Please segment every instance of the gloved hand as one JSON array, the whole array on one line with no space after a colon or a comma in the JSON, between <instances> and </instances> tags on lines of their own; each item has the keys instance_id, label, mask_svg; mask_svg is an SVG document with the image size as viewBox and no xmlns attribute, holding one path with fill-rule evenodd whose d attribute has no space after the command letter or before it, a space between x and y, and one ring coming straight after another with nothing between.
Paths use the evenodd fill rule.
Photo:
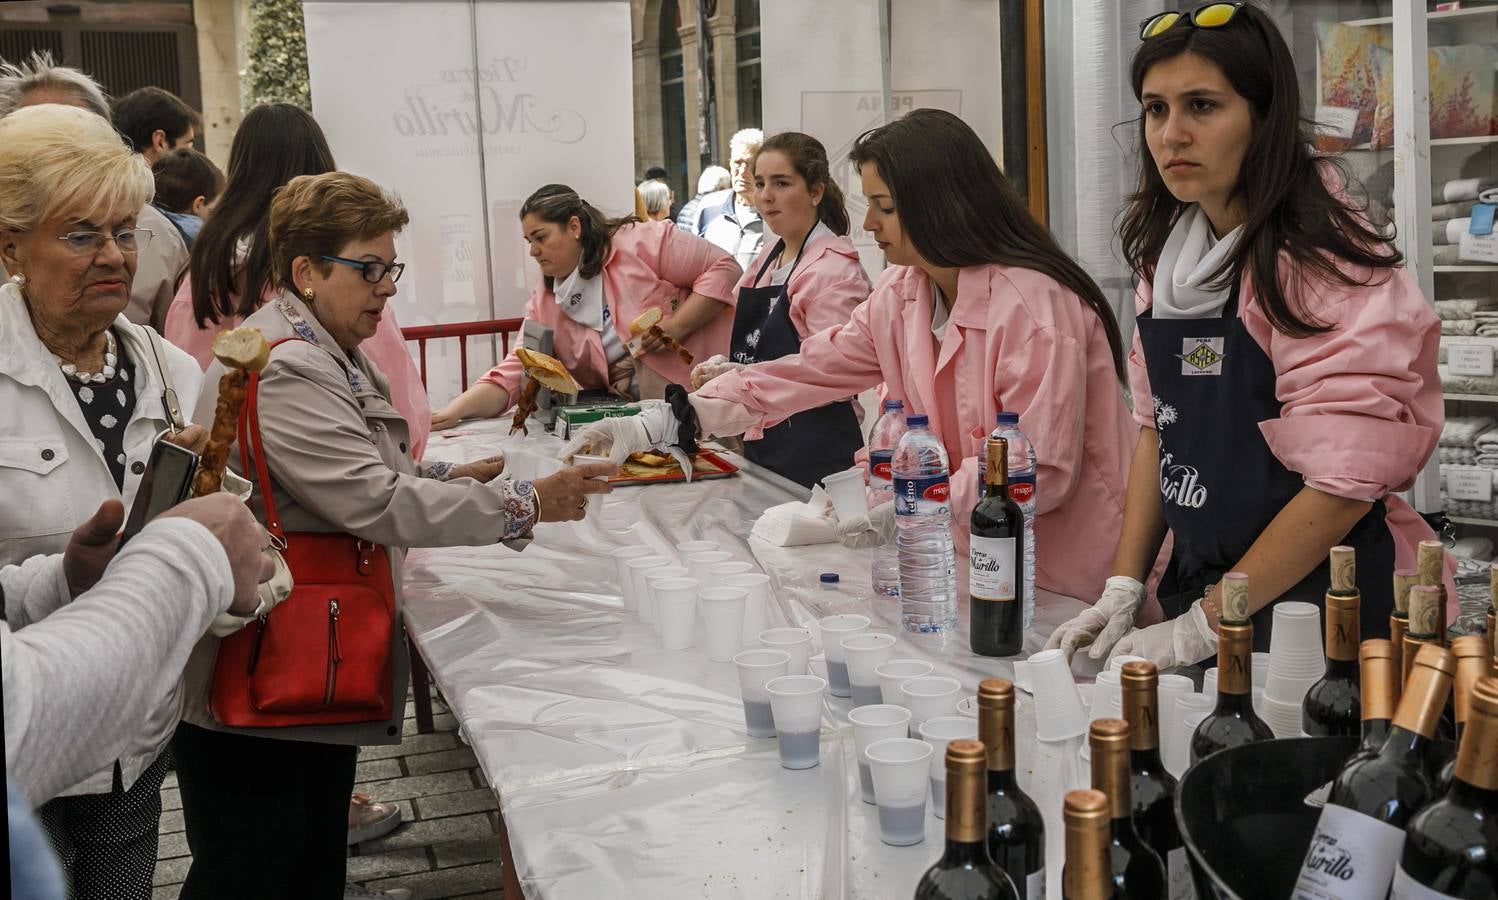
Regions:
<instances>
[{"instance_id":1,"label":"gloved hand","mask_svg":"<svg viewBox=\"0 0 1498 900\"><path fill-rule=\"evenodd\" d=\"M1106 582L1104 591L1096 604L1057 628L1046 643L1045 649L1061 648L1069 662L1080 647L1092 645L1089 656L1094 659L1102 659L1132 627L1138 611L1145 601L1145 585L1130 576L1112 576Z\"/></svg>"},{"instance_id":2,"label":"gloved hand","mask_svg":"<svg viewBox=\"0 0 1498 900\"><path fill-rule=\"evenodd\" d=\"M845 520L838 520L837 529L839 541L846 547L853 549L863 549L881 546L892 540L895 529L895 513L893 501L886 501L875 506L864 514Z\"/></svg>"},{"instance_id":3,"label":"gloved hand","mask_svg":"<svg viewBox=\"0 0 1498 900\"><path fill-rule=\"evenodd\" d=\"M669 454L681 465L687 481L691 480L693 469L691 460L678 445L680 426L669 404L658 400L647 400L640 403L641 411L636 415L602 419L585 427L564 446L558 455L562 460L569 460L578 453L606 454L615 465L622 465L631 454L652 450Z\"/></svg>"},{"instance_id":4,"label":"gloved hand","mask_svg":"<svg viewBox=\"0 0 1498 900\"><path fill-rule=\"evenodd\" d=\"M697 365L692 371L690 380L692 390L696 390L719 376L735 370L745 368L744 364L732 362L722 355L715 355Z\"/></svg>"},{"instance_id":5,"label":"gloved hand","mask_svg":"<svg viewBox=\"0 0 1498 900\"><path fill-rule=\"evenodd\" d=\"M1118 641L1109 659L1122 655L1135 655L1150 660L1161 670L1176 666L1194 664L1207 658L1216 650L1218 634L1210 627L1200 599L1186 613L1174 619L1131 632Z\"/></svg>"}]
</instances>

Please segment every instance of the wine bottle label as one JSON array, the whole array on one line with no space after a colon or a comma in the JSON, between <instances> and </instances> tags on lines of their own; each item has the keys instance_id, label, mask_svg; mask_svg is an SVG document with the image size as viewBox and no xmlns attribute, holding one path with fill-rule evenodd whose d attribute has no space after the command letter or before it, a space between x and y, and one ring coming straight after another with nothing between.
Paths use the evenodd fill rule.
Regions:
<instances>
[{"instance_id":1,"label":"wine bottle label","mask_svg":"<svg viewBox=\"0 0 1498 900\"><path fill-rule=\"evenodd\" d=\"M1026 878L1025 889L1025 900L1045 900L1046 892L1046 885L1045 870L1043 866L1042 868L1028 874Z\"/></svg>"},{"instance_id":2,"label":"wine bottle label","mask_svg":"<svg viewBox=\"0 0 1498 900\"><path fill-rule=\"evenodd\" d=\"M970 594L972 598L992 601L1011 602L1015 599L1016 570L1016 542L1014 538L990 538L973 535L970 540Z\"/></svg>"},{"instance_id":3,"label":"wine bottle label","mask_svg":"<svg viewBox=\"0 0 1498 900\"><path fill-rule=\"evenodd\" d=\"M1169 885L1168 892L1169 900L1195 900L1196 896L1189 863L1188 852L1185 847L1176 847L1167 854L1167 862Z\"/></svg>"},{"instance_id":4,"label":"wine bottle label","mask_svg":"<svg viewBox=\"0 0 1498 900\"><path fill-rule=\"evenodd\" d=\"M1355 900L1386 895L1405 840L1404 830L1342 806L1328 803L1323 809L1292 895L1293 900Z\"/></svg>"},{"instance_id":5,"label":"wine bottle label","mask_svg":"<svg viewBox=\"0 0 1498 900\"><path fill-rule=\"evenodd\" d=\"M1400 865L1395 871L1390 900L1459 900L1459 898L1432 889L1421 884L1412 878Z\"/></svg>"},{"instance_id":6,"label":"wine bottle label","mask_svg":"<svg viewBox=\"0 0 1498 900\"><path fill-rule=\"evenodd\" d=\"M948 507L950 495L950 485L949 476L942 475L923 478L894 478L895 512L900 515L931 514Z\"/></svg>"}]
</instances>

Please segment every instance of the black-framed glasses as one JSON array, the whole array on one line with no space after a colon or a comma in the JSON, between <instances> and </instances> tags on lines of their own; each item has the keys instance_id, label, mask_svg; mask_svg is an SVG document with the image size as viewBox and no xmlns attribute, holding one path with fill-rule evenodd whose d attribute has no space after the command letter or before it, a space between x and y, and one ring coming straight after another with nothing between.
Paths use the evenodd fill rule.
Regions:
<instances>
[{"instance_id":1,"label":"black-framed glasses","mask_svg":"<svg viewBox=\"0 0 1498 900\"><path fill-rule=\"evenodd\" d=\"M59 236L58 240L64 242L69 250L80 255L97 255L109 241L114 241L119 250L125 254L135 254L149 245L154 233L150 229L136 228L117 231L112 234L96 231L75 231Z\"/></svg>"},{"instance_id":2,"label":"black-framed glasses","mask_svg":"<svg viewBox=\"0 0 1498 900\"><path fill-rule=\"evenodd\" d=\"M389 264L378 260L372 261L358 260L329 255L321 255L320 259L341 264L360 270L363 280L372 284L378 284L388 273L393 283L398 282L405 268L405 263L397 263Z\"/></svg>"},{"instance_id":3,"label":"black-framed glasses","mask_svg":"<svg viewBox=\"0 0 1498 900\"><path fill-rule=\"evenodd\" d=\"M1221 2L1202 5L1187 13L1173 11L1158 13L1144 20L1140 27L1140 37L1141 41L1160 35L1183 21L1193 27L1202 28L1214 28L1223 27L1233 20L1238 11L1245 6L1245 2Z\"/></svg>"}]
</instances>

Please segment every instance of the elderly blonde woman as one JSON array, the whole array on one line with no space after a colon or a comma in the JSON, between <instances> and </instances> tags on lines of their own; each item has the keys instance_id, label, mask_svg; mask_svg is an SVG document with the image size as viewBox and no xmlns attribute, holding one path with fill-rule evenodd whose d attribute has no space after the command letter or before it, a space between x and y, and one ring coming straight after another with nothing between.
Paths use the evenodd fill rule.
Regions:
<instances>
[{"instance_id":1,"label":"elderly blonde woman","mask_svg":"<svg viewBox=\"0 0 1498 900\"><path fill-rule=\"evenodd\" d=\"M154 237L137 226L137 214L153 195L153 176L142 158L125 147L108 121L85 109L49 104L22 108L0 119L0 260L12 277L0 289L0 408L6 412L0 438L0 565L63 550L71 532L109 498L131 504L156 436L173 426L169 396L191 410L203 378L191 358L125 317L138 254ZM167 766L160 756L176 727L181 698L175 688L159 701L117 763L74 785L40 809L42 820L79 896L149 896L156 854L160 786ZM170 439L190 446L202 437L202 428L192 427Z\"/></svg>"},{"instance_id":2,"label":"elderly blonde woman","mask_svg":"<svg viewBox=\"0 0 1498 900\"><path fill-rule=\"evenodd\" d=\"M358 348L374 334L404 267L395 257L395 235L408 221L406 209L367 179L337 171L294 178L274 195L269 230L274 279L281 292L244 321L272 340L294 338L275 347L258 387L259 428L280 520L287 532L343 532L389 548L398 592L403 548L491 544L527 536L536 522L581 519L588 494L608 492L607 483L591 479L613 471L607 463L568 469L535 482L501 480L497 460L456 468L444 463L412 463L406 422L391 404L387 379ZM358 745L400 743L409 663L402 629L392 629L395 703L390 718L369 723L256 730L226 728L210 717L206 702L217 642L209 638L195 652L187 673L189 697L174 747L188 840L194 858L181 898L336 898L344 889L347 804ZM215 362L197 410L208 416L222 367ZM263 515L258 483L252 509ZM224 810L244 811L236 820L224 817Z\"/></svg>"}]
</instances>

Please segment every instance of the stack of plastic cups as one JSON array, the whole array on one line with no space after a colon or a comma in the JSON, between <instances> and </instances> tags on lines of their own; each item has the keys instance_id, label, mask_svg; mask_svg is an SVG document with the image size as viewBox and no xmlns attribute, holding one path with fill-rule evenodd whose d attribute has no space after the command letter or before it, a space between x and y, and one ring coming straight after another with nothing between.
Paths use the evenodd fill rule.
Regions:
<instances>
[{"instance_id":1,"label":"stack of plastic cups","mask_svg":"<svg viewBox=\"0 0 1498 900\"><path fill-rule=\"evenodd\" d=\"M808 630L798 627L784 627L764 630L758 636L759 645L768 649L784 650L791 656L788 674L797 675L807 674L811 648L811 637Z\"/></svg>"},{"instance_id":2,"label":"stack of plastic cups","mask_svg":"<svg viewBox=\"0 0 1498 900\"><path fill-rule=\"evenodd\" d=\"M742 589L726 587L714 587L700 590L698 594L698 604L705 627L705 649L709 659L716 662L730 662L742 646L742 628L744 605L747 592Z\"/></svg>"},{"instance_id":3,"label":"stack of plastic cups","mask_svg":"<svg viewBox=\"0 0 1498 900\"><path fill-rule=\"evenodd\" d=\"M1028 659L1036 722L1036 756L1029 793L1042 811L1047 835L1062 835L1066 834L1061 816L1064 796L1068 791L1088 787L1091 774L1083 769L1079 755L1082 744L1086 742L1088 719L1066 656L1059 648L1035 653ZM1046 869L1060 872L1064 855L1064 840L1046 840Z\"/></svg>"},{"instance_id":4,"label":"stack of plastic cups","mask_svg":"<svg viewBox=\"0 0 1498 900\"><path fill-rule=\"evenodd\" d=\"M744 651L736 654L733 661L737 669L744 709L747 734L753 738L768 738L776 735L769 694L766 688L768 682L786 675L790 660L789 654L776 650L757 649Z\"/></svg>"},{"instance_id":5,"label":"stack of plastic cups","mask_svg":"<svg viewBox=\"0 0 1498 900\"><path fill-rule=\"evenodd\" d=\"M841 638L840 644L845 660L850 692L854 707L883 703L876 667L892 658L895 639L892 635L877 633L864 633Z\"/></svg>"},{"instance_id":6,"label":"stack of plastic cups","mask_svg":"<svg viewBox=\"0 0 1498 900\"><path fill-rule=\"evenodd\" d=\"M1252 653L1252 669L1253 685L1264 686L1267 682L1271 653L1262 651Z\"/></svg>"},{"instance_id":7,"label":"stack of plastic cups","mask_svg":"<svg viewBox=\"0 0 1498 900\"><path fill-rule=\"evenodd\" d=\"M637 545L618 548L610 551L610 556L614 559L624 607L628 612L637 613L639 601L634 592L633 582L626 564L629 559L653 555L649 547Z\"/></svg>"},{"instance_id":8,"label":"stack of plastic cups","mask_svg":"<svg viewBox=\"0 0 1498 900\"><path fill-rule=\"evenodd\" d=\"M1202 693L1209 696L1215 697L1217 693L1218 677L1219 668L1214 666L1205 670L1203 680Z\"/></svg>"},{"instance_id":9,"label":"stack of plastic cups","mask_svg":"<svg viewBox=\"0 0 1498 900\"><path fill-rule=\"evenodd\" d=\"M921 725L929 719L951 715L961 697L962 685L957 679L943 676L928 675L910 679L901 683L900 687L905 697L905 704L912 714L910 726L912 734L919 736Z\"/></svg>"},{"instance_id":10,"label":"stack of plastic cups","mask_svg":"<svg viewBox=\"0 0 1498 900\"><path fill-rule=\"evenodd\" d=\"M765 686L770 699L782 767L789 769L804 769L817 766L819 762L823 695L827 682L820 677L808 675L788 675L770 680Z\"/></svg>"},{"instance_id":11,"label":"stack of plastic cups","mask_svg":"<svg viewBox=\"0 0 1498 900\"><path fill-rule=\"evenodd\" d=\"M951 740L968 739L977 739L977 719L958 716L941 716L926 720L920 727L919 731L922 739L932 746L933 752L931 759L930 776L934 816L943 820L945 811L945 788L946 776L945 761L947 745Z\"/></svg>"},{"instance_id":12,"label":"stack of plastic cups","mask_svg":"<svg viewBox=\"0 0 1498 900\"><path fill-rule=\"evenodd\" d=\"M1179 778L1190 765L1190 743L1197 725L1215 708L1217 698L1215 694L1211 695L1195 693L1188 693L1177 697L1176 702L1178 725L1170 743L1166 748L1166 756L1165 763L1167 771Z\"/></svg>"},{"instance_id":13,"label":"stack of plastic cups","mask_svg":"<svg viewBox=\"0 0 1498 900\"><path fill-rule=\"evenodd\" d=\"M871 770L865 753L868 747L878 741L907 736L910 712L902 707L887 704L854 707L848 714L854 730L855 748L863 802L874 805L875 799Z\"/></svg>"},{"instance_id":14,"label":"stack of plastic cups","mask_svg":"<svg viewBox=\"0 0 1498 900\"><path fill-rule=\"evenodd\" d=\"M693 554L721 550L721 546L718 542L709 540L692 540L679 543L675 546L676 556L682 565L686 565L686 558Z\"/></svg>"},{"instance_id":15,"label":"stack of plastic cups","mask_svg":"<svg viewBox=\"0 0 1498 900\"><path fill-rule=\"evenodd\" d=\"M1302 707L1306 693L1326 674L1320 610L1311 603L1287 601L1275 604L1272 624L1270 657L1259 714L1280 739L1301 735Z\"/></svg>"},{"instance_id":16,"label":"stack of plastic cups","mask_svg":"<svg viewBox=\"0 0 1498 900\"><path fill-rule=\"evenodd\" d=\"M744 646L753 646L758 640L759 634L767 628L768 620L769 590L769 576L762 573L747 572L728 576L722 580L722 586L743 589L746 593L743 621L742 642Z\"/></svg>"},{"instance_id":17,"label":"stack of plastic cups","mask_svg":"<svg viewBox=\"0 0 1498 900\"><path fill-rule=\"evenodd\" d=\"M913 678L930 675L934 670L934 665L923 660L899 658L886 661L876 667L882 698L885 703L899 705L909 710L909 703L901 687L904 682Z\"/></svg>"},{"instance_id":18,"label":"stack of plastic cups","mask_svg":"<svg viewBox=\"0 0 1498 900\"><path fill-rule=\"evenodd\" d=\"M895 738L875 742L866 748L866 755L871 767L882 842L895 846L909 846L924 841L925 815L932 751L931 745L922 740Z\"/></svg>"},{"instance_id":19,"label":"stack of plastic cups","mask_svg":"<svg viewBox=\"0 0 1498 900\"><path fill-rule=\"evenodd\" d=\"M692 646L695 627L697 598L700 588L694 579L679 577L651 581L656 607L656 624L663 648L669 650L685 650Z\"/></svg>"},{"instance_id":20,"label":"stack of plastic cups","mask_svg":"<svg viewBox=\"0 0 1498 900\"><path fill-rule=\"evenodd\" d=\"M855 614L837 614L821 618L818 622L828 674L829 691L833 696L850 697L848 673L841 643L842 638L864 633L871 621L867 616Z\"/></svg>"},{"instance_id":21,"label":"stack of plastic cups","mask_svg":"<svg viewBox=\"0 0 1498 900\"><path fill-rule=\"evenodd\" d=\"M665 580L689 578L689 572L687 568L677 565L665 565L647 570L644 574L650 606L654 615L654 630L659 637L662 633L660 611L660 595L658 583Z\"/></svg>"},{"instance_id":22,"label":"stack of plastic cups","mask_svg":"<svg viewBox=\"0 0 1498 900\"><path fill-rule=\"evenodd\" d=\"M1100 719L1122 719L1121 667L1115 668L1110 664L1109 668L1097 674L1092 688L1091 701L1088 710L1089 724ZM1081 760L1090 764L1091 754L1090 741L1084 741L1079 751Z\"/></svg>"},{"instance_id":23,"label":"stack of plastic cups","mask_svg":"<svg viewBox=\"0 0 1498 900\"><path fill-rule=\"evenodd\" d=\"M1192 736L1203 721L1212 714L1210 710L1194 710L1184 714L1182 721L1182 727L1186 737L1186 745L1182 751L1184 755L1181 766L1183 773L1191 765L1189 744Z\"/></svg>"},{"instance_id":24,"label":"stack of plastic cups","mask_svg":"<svg viewBox=\"0 0 1498 900\"><path fill-rule=\"evenodd\" d=\"M1121 672L1123 666L1130 662L1143 662L1150 661L1143 657L1132 655L1120 655L1112 658L1108 663L1107 668L1108 670Z\"/></svg>"},{"instance_id":25,"label":"stack of plastic cups","mask_svg":"<svg viewBox=\"0 0 1498 900\"><path fill-rule=\"evenodd\" d=\"M712 584L716 585L724 583L725 578L754 571L753 563L735 560L728 561L712 564L708 569Z\"/></svg>"},{"instance_id":26,"label":"stack of plastic cups","mask_svg":"<svg viewBox=\"0 0 1498 900\"><path fill-rule=\"evenodd\" d=\"M1162 756L1162 762L1166 762L1168 767L1168 757L1180 727L1181 711L1177 702L1179 697L1194 694L1195 690L1192 680L1187 676L1176 674L1163 674L1158 676L1157 686L1159 719L1159 744Z\"/></svg>"},{"instance_id":27,"label":"stack of plastic cups","mask_svg":"<svg viewBox=\"0 0 1498 900\"><path fill-rule=\"evenodd\" d=\"M624 563L629 571L638 605L636 612L640 622L653 625L655 620L654 605L648 590L648 584L644 576L649 570L672 565L672 561L666 557L651 555L630 558Z\"/></svg>"},{"instance_id":28,"label":"stack of plastic cups","mask_svg":"<svg viewBox=\"0 0 1498 900\"><path fill-rule=\"evenodd\" d=\"M710 569L715 564L732 561L733 557L730 552L722 550L713 550L687 554L683 562L689 569L693 577L706 586L712 586L714 583L711 577Z\"/></svg>"}]
</instances>

